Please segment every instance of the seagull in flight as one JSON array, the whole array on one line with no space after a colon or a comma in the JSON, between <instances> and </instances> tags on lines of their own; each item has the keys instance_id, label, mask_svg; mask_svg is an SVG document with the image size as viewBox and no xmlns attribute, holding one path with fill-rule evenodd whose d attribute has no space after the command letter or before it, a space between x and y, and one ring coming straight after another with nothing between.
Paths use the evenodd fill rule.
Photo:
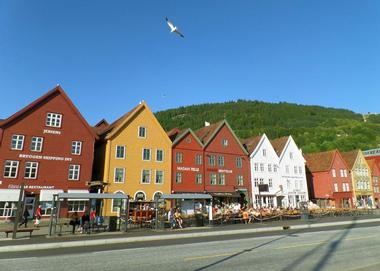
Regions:
<instances>
[{"instance_id":1,"label":"seagull in flight","mask_svg":"<svg viewBox=\"0 0 380 271\"><path fill-rule=\"evenodd\" d=\"M180 37L184 38L184 35L178 31L177 27L173 25L173 24L166 16L165 18L167 23L170 28L170 32L172 33L173 32L180 36Z\"/></svg>"}]
</instances>

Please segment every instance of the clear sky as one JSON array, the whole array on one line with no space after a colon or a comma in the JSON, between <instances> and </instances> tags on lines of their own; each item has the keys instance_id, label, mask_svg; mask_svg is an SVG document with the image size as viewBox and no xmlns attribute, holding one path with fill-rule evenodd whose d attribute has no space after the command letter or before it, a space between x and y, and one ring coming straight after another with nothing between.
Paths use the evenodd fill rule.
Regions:
<instances>
[{"instance_id":1,"label":"clear sky","mask_svg":"<svg viewBox=\"0 0 380 271\"><path fill-rule=\"evenodd\" d=\"M0 0L0 118L6 118L59 84L61 85L91 125L103 118L112 121L131 109L141 100L145 100L153 111L200 103L248 99L272 102L282 101L350 109L356 112L380 112L380 0L307 0L187 1L94 1L62 1ZM185 36L181 38L169 33L169 28L165 22L165 16L169 17Z\"/></svg>"}]
</instances>

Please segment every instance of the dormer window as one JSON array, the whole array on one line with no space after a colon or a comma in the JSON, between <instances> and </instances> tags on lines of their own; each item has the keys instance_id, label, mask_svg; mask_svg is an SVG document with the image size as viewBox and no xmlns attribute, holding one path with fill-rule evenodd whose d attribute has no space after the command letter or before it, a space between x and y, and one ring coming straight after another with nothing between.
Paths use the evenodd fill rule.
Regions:
<instances>
[{"instance_id":1,"label":"dormer window","mask_svg":"<svg viewBox=\"0 0 380 271\"><path fill-rule=\"evenodd\" d=\"M59 128L61 127L62 119L62 114L52 113L47 113L46 122L46 126Z\"/></svg>"},{"instance_id":2,"label":"dormer window","mask_svg":"<svg viewBox=\"0 0 380 271\"><path fill-rule=\"evenodd\" d=\"M141 138L146 138L146 128L142 126L139 126L138 129L138 137Z\"/></svg>"}]
</instances>

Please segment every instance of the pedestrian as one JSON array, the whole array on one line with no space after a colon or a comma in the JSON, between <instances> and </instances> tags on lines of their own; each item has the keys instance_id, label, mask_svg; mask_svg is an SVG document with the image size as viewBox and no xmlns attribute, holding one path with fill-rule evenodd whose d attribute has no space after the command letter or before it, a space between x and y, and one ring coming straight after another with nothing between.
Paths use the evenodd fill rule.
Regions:
<instances>
[{"instance_id":1,"label":"pedestrian","mask_svg":"<svg viewBox=\"0 0 380 271\"><path fill-rule=\"evenodd\" d=\"M81 219L81 226L82 230L81 233L90 233L89 230L89 214L88 216L87 211L85 211L82 216Z\"/></svg>"},{"instance_id":2,"label":"pedestrian","mask_svg":"<svg viewBox=\"0 0 380 271\"><path fill-rule=\"evenodd\" d=\"M42 219L42 211L41 206L40 204L36 210L35 217L35 221L34 226L37 226L35 227L39 228L41 217Z\"/></svg>"},{"instance_id":3,"label":"pedestrian","mask_svg":"<svg viewBox=\"0 0 380 271\"><path fill-rule=\"evenodd\" d=\"M72 225L72 233L75 234L75 231L76 225L79 225L79 216L76 210L71 216L71 218L69 224Z\"/></svg>"},{"instance_id":4,"label":"pedestrian","mask_svg":"<svg viewBox=\"0 0 380 271\"><path fill-rule=\"evenodd\" d=\"M183 222L180 210L178 209L176 209L176 212L174 214L174 218L176 223L181 229L183 228L182 225Z\"/></svg>"},{"instance_id":5,"label":"pedestrian","mask_svg":"<svg viewBox=\"0 0 380 271\"><path fill-rule=\"evenodd\" d=\"M96 222L95 219L96 221L96 211L92 208L91 210L89 220L90 218L90 227L93 228Z\"/></svg>"},{"instance_id":6,"label":"pedestrian","mask_svg":"<svg viewBox=\"0 0 380 271\"><path fill-rule=\"evenodd\" d=\"M29 211L27 209L26 207L23 213L23 219L21 223L19 225L20 228L24 223L25 225L25 229L27 226L27 224L29 215Z\"/></svg>"}]
</instances>

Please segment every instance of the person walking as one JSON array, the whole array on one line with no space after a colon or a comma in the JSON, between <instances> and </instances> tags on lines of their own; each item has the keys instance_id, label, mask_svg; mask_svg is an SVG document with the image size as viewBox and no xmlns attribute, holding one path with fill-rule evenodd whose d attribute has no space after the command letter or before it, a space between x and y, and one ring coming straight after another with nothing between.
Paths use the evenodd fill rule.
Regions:
<instances>
[{"instance_id":1,"label":"person walking","mask_svg":"<svg viewBox=\"0 0 380 271\"><path fill-rule=\"evenodd\" d=\"M23 213L23 219L21 223L19 225L20 228L23 224L25 224L25 228L27 228L27 224L29 215L29 211L27 209L26 207Z\"/></svg>"},{"instance_id":2,"label":"person walking","mask_svg":"<svg viewBox=\"0 0 380 271\"><path fill-rule=\"evenodd\" d=\"M39 228L41 217L42 219L42 211L41 206L40 204L36 210L35 217L35 221L34 226L37 226L35 227Z\"/></svg>"}]
</instances>

